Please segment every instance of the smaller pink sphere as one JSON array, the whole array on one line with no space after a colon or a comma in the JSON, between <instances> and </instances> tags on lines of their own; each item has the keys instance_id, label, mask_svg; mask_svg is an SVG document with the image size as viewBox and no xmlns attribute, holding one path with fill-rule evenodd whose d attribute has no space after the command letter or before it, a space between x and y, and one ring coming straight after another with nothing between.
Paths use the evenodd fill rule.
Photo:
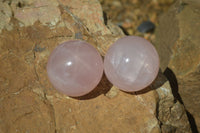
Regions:
<instances>
[{"instance_id":1,"label":"smaller pink sphere","mask_svg":"<svg viewBox=\"0 0 200 133\"><path fill-rule=\"evenodd\" d=\"M93 46L84 41L76 40L72 41L65 42L59 45L54 49L49 58L47 65L47 70L48 76L50 81L56 89L65 94L73 97L82 96L88 93L94 89L97 86L101 79L103 72L103 63L102 58L101 56Z\"/></svg>"},{"instance_id":2,"label":"smaller pink sphere","mask_svg":"<svg viewBox=\"0 0 200 133\"><path fill-rule=\"evenodd\" d=\"M104 70L107 77L110 82L117 87L122 90L128 92L132 92L137 91L143 89L148 86L153 82L157 75L159 70L159 58L158 54L156 50L152 44L146 40L140 37L134 36L128 36L122 38L118 40L110 47L105 56L104 61Z\"/></svg>"}]
</instances>

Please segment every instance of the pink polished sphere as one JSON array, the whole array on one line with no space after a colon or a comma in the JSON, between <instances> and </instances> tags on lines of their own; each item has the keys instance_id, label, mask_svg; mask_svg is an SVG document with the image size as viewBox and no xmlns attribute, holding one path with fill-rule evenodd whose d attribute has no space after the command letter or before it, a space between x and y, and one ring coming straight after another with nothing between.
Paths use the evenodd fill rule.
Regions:
<instances>
[{"instance_id":1,"label":"pink polished sphere","mask_svg":"<svg viewBox=\"0 0 200 133\"><path fill-rule=\"evenodd\" d=\"M50 56L47 65L47 71L49 79L55 88L60 91L69 96L75 97L78 96L82 96L88 93L94 89L97 86L101 79L103 72L103 63L102 58L95 48L91 45L84 41L76 40L72 41L65 42L56 47Z\"/></svg>"},{"instance_id":2,"label":"pink polished sphere","mask_svg":"<svg viewBox=\"0 0 200 133\"><path fill-rule=\"evenodd\" d=\"M122 90L128 92L132 92L137 91L143 89L151 84L156 77L158 73L159 69L159 57L157 52L151 43L144 39L140 37L134 36L128 36L122 38L118 40L110 47L105 56L104 63L104 70L107 77L110 82L117 87Z\"/></svg>"}]
</instances>

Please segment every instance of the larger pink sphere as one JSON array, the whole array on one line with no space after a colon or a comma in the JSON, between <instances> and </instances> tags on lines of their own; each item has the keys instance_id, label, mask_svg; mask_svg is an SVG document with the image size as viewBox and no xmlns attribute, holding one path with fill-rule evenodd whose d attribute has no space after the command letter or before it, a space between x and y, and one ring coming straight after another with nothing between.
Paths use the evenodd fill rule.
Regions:
<instances>
[{"instance_id":1,"label":"larger pink sphere","mask_svg":"<svg viewBox=\"0 0 200 133\"><path fill-rule=\"evenodd\" d=\"M105 56L104 63L104 67L105 73L109 81L115 85L115 86L124 91L130 92L137 91L143 89L151 84L156 77L158 73L159 69L159 57L156 50L155 49L151 43L144 39L140 37L134 36L128 36L118 40L110 47Z\"/></svg>"},{"instance_id":2,"label":"larger pink sphere","mask_svg":"<svg viewBox=\"0 0 200 133\"><path fill-rule=\"evenodd\" d=\"M101 79L103 72L103 63L102 58L95 48L91 45L84 41L76 40L72 41L65 42L56 47L54 51L51 54L48 61L47 67L47 71L49 79L55 88L60 91L69 96L77 97L78 96L82 96L88 93L94 89L97 86Z\"/></svg>"}]
</instances>

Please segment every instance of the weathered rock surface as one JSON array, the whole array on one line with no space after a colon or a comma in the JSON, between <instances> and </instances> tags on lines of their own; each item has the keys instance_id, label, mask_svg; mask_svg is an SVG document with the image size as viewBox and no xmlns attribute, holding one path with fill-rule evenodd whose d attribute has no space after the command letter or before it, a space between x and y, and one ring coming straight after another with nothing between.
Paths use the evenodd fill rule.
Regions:
<instances>
[{"instance_id":1,"label":"weathered rock surface","mask_svg":"<svg viewBox=\"0 0 200 133\"><path fill-rule=\"evenodd\" d=\"M104 132L115 133L145 133L176 132L191 132L184 108L179 102L173 102L173 98L168 82L161 86L166 80L161 73L152 87L159 89L156 90L150 88L150 87L140 92L132 94L123 92L112 86L104 76L101 82L93 92L83 97L77 98L71 98L57 92L48 81L46 70L47 59L53 49L62 42L73 39L83 39L94 45L103 56L108 48L118 37L125 36L120 29L112 24L104 25L101 7L97 0L92 0L89 2L82 0L73 0L73 4L67 0L57 1L51 0L51 2L34 0L30 1L23 0L23 3L19 4L20 0L16 5L16 1L9 3L13 12L13 16L8 23L13 25L13 31L3 29L0 35L0 127L0 132L13 133L13 132L46 133L63 133L67 132L80 133L100 133ZM50 9L55 9L55 14L49 14L43 18L36 16ZM41 9L43 6L36 8L39 1L39 5L46 5L50 8ZM55 22L55 18L59 18L58 21ZM23 9L28 11L23 13ZM91 16L86 19L85 16ZM163 87L158 88L158 85Z\"/></svg>"},{"instance_id":2,"label":"weathered rock surface","mask_svg":"<svg viewBox=\"0 0 200 133\"><path fill-rule=\"evenodd\" d=\"M160 100L158 104L158 118L162 123L161 128L162 132L176 132L180 133L185 132L190 132L190 127L187 121L187 118L188 120L185 110L184 112L184 107L180 102L175 100L173 94L172 96L171 88L168 80L165 84L156 90L158 92Z\"/></svg>"},{"instance_id":3,"label":"weathered rock surface","mask_svg":"<svg viewBox=\"0 0 200 133\"><path fill-rule=\"evenodd\" d=\"M12 29L10 25L9 26L10 19L11 21L12 12L10 6L6 3L4 3L0 1L0 10L1 8L0 17L0 34L3 28L4 30L4 28L8 30L11 30Z\"/></svg>"},{"instance_id":4,"label":"weathered rock surface","mask_svg":"<svg viewBox=\"0 0 200 133\"><path fill-rule=\"evenodd\" d=\"M172 70L178 79L179 91L180 94L187 110L194 116L197 126L200 132L200 113L199 115L200 107L200 66L199 68L200 62L200 46L199 48L200 40L200 0L179 0L169 9L170 10L161 17L159 27L157 28L155 45L157 49L160 56L161 65L161 69L164 71L167 67Z\"/></svg>"}]
</instances>

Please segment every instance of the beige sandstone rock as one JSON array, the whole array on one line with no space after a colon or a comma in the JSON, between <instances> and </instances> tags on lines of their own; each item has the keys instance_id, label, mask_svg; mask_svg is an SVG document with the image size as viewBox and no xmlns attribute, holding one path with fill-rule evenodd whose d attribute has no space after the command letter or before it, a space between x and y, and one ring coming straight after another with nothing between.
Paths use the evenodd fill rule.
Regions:
<instances>
[{"instance_id":1,"label":"beige sandstone rock","mask_svg":"<svg viewBox=\"0 0 200 133\"><path fill-rule=\"evenodd\" d=\"M31 16L27 17L26 21L31 23L27 23L21 28L19 24L24 20L20 18L17 20L13 19L13 23L15 28L11 31L4 30L0 35L0 125L0 132L6 132L11 133L15 132L44 133L95 133L154 133L167 132L172 126L177 133L183 131L190 132L190 127L186 116L184 107L179 102L173 103L173 97L168 82L165 83L163 87L156 90L147 88L141 92L133 93L125 93L112 86L104 76L102 80L95 90L88 95L78 98L71 98L56 91L49 82L46 72L46 63L51 51L61 42L77 38L86 40L96 47L103 56L109 46L119 37L124 36L120 29L110 23L106 26L104 24L101 7L97 0L92 0L88 2L83 0L75 1L65 6L69 1L61 0L58 4L52 5L59 9L60 15L60 21L56 23L54 27L45 24L37 17L32 20ZM166 80L160 72L160 74L152 87L157 88L163 84ZM14 11L14 16L25 8L27 8L22 6L19 10ZM29 2L36 4L39 0L33 0ZM92 15L85 20L88 13ZM168 111L172 106L173 112ZM36 10L31 7L28 10ZM170 106L167 105L170 100ZM35 19L40 20L35 22ZM82 6L79 5L81 2Z\"/></svg>"},{"instance_id":2,"label":"beige sandstone rock","mask_svg":"<svg viewBox=\"0 0 200 133\"><path fill-rule=\"evenodd\" d=\"M178 0L169 10L169 11L162 16L160 20L160 23L157 29L156 34L156 38L155 45L157 49L160 56L161 65L161 69L164 71L167 67L173 71L178 81L179 92L181 96L187 110L194 116L198 128L200 131L200 113L199 115L200 107L200 66L199 68L200 62L200 46L199 48L200 40L200 0Z\"/></svg>"},{"instance_id":3,"label":"beige sandstone rock","mask_svg":"<svg viewBox=\"0 0 200 133\"><path fill-rule=\"evenodd\" d=\"M12 14L12 13L11 9L7 3L4 3L0 1L0 10L1 8L0 17L0 34L2 30L2 29L7 28L5 29L11 30L12 28L11 24L10 26L9 24Z\"/></svg>"},{"instance_id":4,"label":"beige sandstone rock","mask_svg":"<svg viewBox=\"0 0 200 133\"><path fill-rule=\"evenodd\" d=\"M168 80L165 84L156 90L158 92L159 96L158 111L158 118L161 122L162 124L161 126L162 132L175 132L180 133L185 132L183 133L191 132L190 127L189 123L188 125L187 116L184 107L180 102L175 100L173 95L172 94L172 93L169 81Z\"/></svg>"}]
</instances>

